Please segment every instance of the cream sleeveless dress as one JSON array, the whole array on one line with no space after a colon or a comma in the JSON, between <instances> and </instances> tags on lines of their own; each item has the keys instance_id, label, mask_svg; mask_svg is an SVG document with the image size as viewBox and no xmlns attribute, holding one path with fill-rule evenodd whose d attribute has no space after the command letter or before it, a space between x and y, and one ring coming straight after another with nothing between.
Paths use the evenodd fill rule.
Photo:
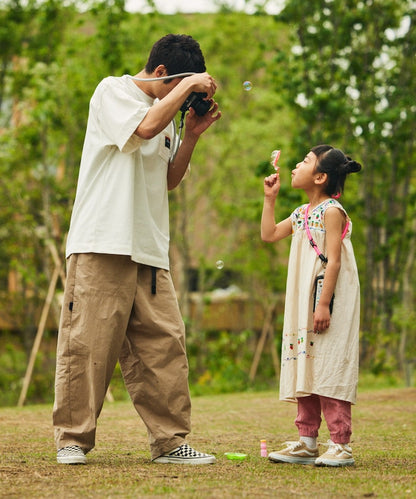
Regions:
<instances>
[{"instance_id":1,"label":"cream sleeveless dress","mask_svg":"<svg viewBox=\"0 0 416 499\"><path fill-rule=\"evenodd\" d=\"M352 225L351 221L346 235L342 242L341 257L341 265L335 291L335 297L330 327L322 333L318 334L313 331L313 295L315 278L324 272L323 265L309 242L305 229L304 218L307 204L297 208L292 214L292 238L288 268L282 346L280 388L279 399L294 402L300 397L315 394L355 403L358 379L360 296L358 273L351 240ZM309 212L308 224L312 236L321 252L326 255L326 243L324 217L326 210L337 208L347 215L341 204L333 199L328 199Z\"/></svg>"}]
</instances>

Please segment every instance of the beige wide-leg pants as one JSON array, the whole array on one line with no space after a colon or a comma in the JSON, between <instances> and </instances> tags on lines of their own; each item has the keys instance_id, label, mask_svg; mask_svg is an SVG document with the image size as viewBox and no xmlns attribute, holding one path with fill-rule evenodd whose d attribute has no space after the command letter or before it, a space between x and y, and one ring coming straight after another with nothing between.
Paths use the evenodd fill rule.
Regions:
<instances>
[{"instance_id":1,"label":"beige wide-leg pants","mask_svg":"<svg viewBox=\"0 0 416 499\"><path fill-rule=\"evenodd\" d=\"M98 254L74 254L68 259L67 280L58 338L53 420L57 449L70 445L79 445L86 453L94 447L97 421L117 360L119 361L126 386L135 408L147 427L152 459L181 446L190 430L190 417L191 407L188 383L188 365L185 347L185 331L170 273L162 269L157 269L156 282L152 282L152 268L133 262L129 256Z\"/></svg>"}]
</instances>

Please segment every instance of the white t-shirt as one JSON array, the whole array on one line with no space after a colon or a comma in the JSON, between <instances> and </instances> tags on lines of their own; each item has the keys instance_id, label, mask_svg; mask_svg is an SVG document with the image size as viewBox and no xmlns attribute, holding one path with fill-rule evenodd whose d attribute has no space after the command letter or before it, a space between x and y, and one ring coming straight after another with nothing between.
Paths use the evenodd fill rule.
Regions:
<instances>
[{"instance_id":1,"label":"white t-shirt","mask_svg":"<svg viewBox=\"0 0 416 499\"><path fill-rule=\"evenodd\" d=\"M171 123L166 129L151 140L142 139L133 133L155 101L139 89L128 75L120 77L108 77L101 81L91 98L88 121L80 168L77 190L68 237L66 255L91 252L113 254L130 255L133 261L169 270L169 214L167 180L167 169L173 140L174 128Z\"/></svg>"}]
</instances>

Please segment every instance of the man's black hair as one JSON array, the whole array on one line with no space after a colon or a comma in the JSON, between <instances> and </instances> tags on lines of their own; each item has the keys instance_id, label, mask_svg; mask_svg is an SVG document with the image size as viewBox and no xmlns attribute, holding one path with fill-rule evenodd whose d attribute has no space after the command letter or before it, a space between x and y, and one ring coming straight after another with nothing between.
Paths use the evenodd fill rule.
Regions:
<instances>
[{"instance_id":1,"label":"man's black hair","mask_svg":"<svg viewBox=\"0 0 416 499\"><path fill-rule=\"evenodd\" d=\"M156 42L152 48L147 62L145 68L146 73L151 74L158 65L164 65L169 75L187 72L201 73L206 71L205 61L198 42L188 35L168 34Z\"/></svg>"}]
</instances>

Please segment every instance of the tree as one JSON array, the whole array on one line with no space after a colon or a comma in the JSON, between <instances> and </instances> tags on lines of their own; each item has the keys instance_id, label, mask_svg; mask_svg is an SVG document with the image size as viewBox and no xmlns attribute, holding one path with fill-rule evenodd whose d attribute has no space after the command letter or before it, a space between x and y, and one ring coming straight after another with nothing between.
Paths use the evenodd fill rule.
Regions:
<instances>
[{"instance_id":1,"label":"tree","mask_svg":"<svg viewBox=\"0 0 416 499\"><path fill-rule=\"evenodd\" d=\"M409 97L414 94L415 49L414 30L414 4L405 0L338 1L316 0L306 3L294 0L288 1L281 18L293 26L293 45L290 57L279 53L279 61L284 61L286 70L276 76L277 85L285 85L289 99L297 113L299 128L293 150L302 155L309 145L332 141L364 163L364 171L358 186L349 179L345 202L352 214L357 216L358 242L358 258L363 287L362 327L363 331L362 358L372 362L374 369L394 365L398 354L397 348L399 333L391 320L396 305L400 303L406 256L413 237L411 223L414 216L414 166L415 151L412 127L415 117L415 108ZM360 223L359 218L364 215L364 221Z\"/></svg>"},{"instance_id":2,"label":"tree","mask_svg":"<svg viewBox=\"0 0 416 499\"><path fill-rule=\"evenodd\" d=\"M45 235L60 247L68 227L75 191L90 98L98 82L109 74L135 73L144 67L149 50L156 40L168 32L187 32L199 41L209 69L220 85L216 96L224 116L199 142L193 157L190 176L171 194L171 239L173 271L180 284L180 297L186 321L189 317L189 278L198 274L200 290L205 291L234 284L249 295L249 303L262 302L266 311L285 287L288 242L273 246L261 242L259 232L263 193L261 177L273 171L269 161L271 150L282 149L280 164L283 183L276 218L286 217L303 198L290 189L290 171L311 145L325 141L335 143L365 164L363 173L347 180L345 204L354 221L354 242L363 286L363 358L378 369L395 364L400 336L402 364L414 355L414 326L407 319L414 304L414 255L415 235L412 225L415 215L414 143L412 125L415 119L414 5L406 0L287 1L286 8L280 16L267 16L261 6L254 16L232 11L224 1L218 14L164 16L157 12L154 1L149 14L127 14L122 0L72 2L11 0L0 2L1 65L0 70L0 191L1 253L0 278L5 288L9 276L19 276L13 310L16 324L25 318L27 331L36 324L34 301L43 302L51 267L50 256L44 244ZM200 325L196 321L191 327L199 333Z\"/></svg>"},{"instance_id":3,"label":"tree","mask_svg":"<svg viewBox=\"0 0 416 499\"><path fill-rule=\"evenodd\" d=\"M3 41L5 48L4 81L2 97L2 126L0 135L1 179L0 187L2 203L0 214L2 225L2 257L1 274L5 288L9 279L9 293L3 303L3 309L8 315L14 328L22 330L26 349L30 348L37 321L39 306L44 298L53 265L45 240L53 240L60 249L68 224L68 215L72 199L68 195L68 190L73 190L72 181L65 174L65 169L73 164L71 145L76 134L71 126L75 122L73 106L69 106L73 87L69 87L65 61L60 60L62 44L67 27L73 18L74 10L62 6L61 2L51 1L42 2L10 2L0 12L7 22L3 28ZM6 34L10 32L10 43ZM81 149L82 142L75 147ZM79 162L79 154L74 161Z\"/></svg>"}]
</instances>

